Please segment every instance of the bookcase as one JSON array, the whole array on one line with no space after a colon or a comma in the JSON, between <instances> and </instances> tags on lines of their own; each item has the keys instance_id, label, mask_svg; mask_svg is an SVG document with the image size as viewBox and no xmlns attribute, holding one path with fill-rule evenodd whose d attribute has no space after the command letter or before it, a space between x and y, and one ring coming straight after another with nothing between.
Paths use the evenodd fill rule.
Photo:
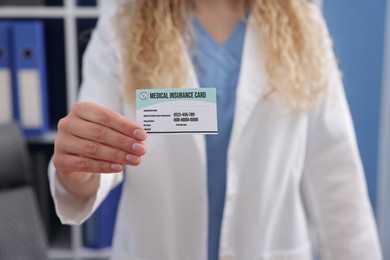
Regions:
<instances>
[{"instance_id":1,"label":"bookcase","mask_svg":"<svg viewBox=\"0 0 390 260\"><path fill-rule=\"evenodd\" d=\"M110 255L110 249L95 250L84 248L83 243L82 226L71 226L61 225L54 214L54 209L48 186L47 175L47 165L53 150L53 145L56 132L56 125L59 119L65 116L76 100L81 77L80 72L82 55L89 39L90 33L94 27L101 11L105 11L116 1L110 0L45 0L45 5L33 6L22 5L14 6L0 6L0 20L27 19L39 19L44 21L46 37L45 36L48 84L49 108L51 131L42 136L27 139L34 169L37 194L44 222L48 231L49 245L48 259L78 260L91 259L108 259Z\"/></svg>"}]
</instances>

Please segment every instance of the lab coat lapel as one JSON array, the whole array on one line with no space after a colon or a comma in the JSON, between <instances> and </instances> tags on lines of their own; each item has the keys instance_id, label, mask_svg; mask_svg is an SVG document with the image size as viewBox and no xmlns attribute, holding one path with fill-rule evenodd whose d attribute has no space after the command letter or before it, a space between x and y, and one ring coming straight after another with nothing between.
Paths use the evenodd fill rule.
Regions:
<instances>
[{"instance_id":1,"label":"lab coat lapel","mask_svg":"<svg viewBox=\"0 0 390 260\"><path fill-rule=\"evenodd\" d=\"M253 16L249 16L247 24L247 29L244 42L242 61L239 80L236 92L236 104L233 127L232 132L231 145L239 140L239 137L253 112L256 105L260 100L263 93L266 88L267 78L265 71L265 59L260 36L260 29ZM184 87L189 88L199 88L199 84L195 72L194 68L188 53L185 51L186 58L188 62L188 77ZM203 135L191 135L199 152L203 164L206 165L206 156L205 139Z\"/></svg>"},{"instance_id":2,"label":"lab coat lapel","mask_svg":"<svg viewBox=\"0 0 390 260\"><path fill-rule=\"evenodd\" d=\"M255 108L257 103L261 100L261 96L265 93L267 82L267 78L265 70L265 55L262 46L260 31L258 24L253 16L249 16L247 23L247 26L242 57L241 67L239 80L236 92L236 103L233 127L232 132L231 145L238 141Z\"/></svg>"},{"instance_id":3,"label":"lab coat lapel","mask_svg":"<svg viewBox=\"0 0 390 260\"><path fill-rule=\"evenodd\" d=\"M195 70L188 52L184 51L187 60L188 66L188 74L186 82L184 86L182 87L189 88L200 88L199 83L196 75ZM197 134L195 135L190 135L190 138L193 139L194 143L195 144L200 156L202 165L204 165L206 171L206 145L204 135Z\"/></svg>"}]
</instances>

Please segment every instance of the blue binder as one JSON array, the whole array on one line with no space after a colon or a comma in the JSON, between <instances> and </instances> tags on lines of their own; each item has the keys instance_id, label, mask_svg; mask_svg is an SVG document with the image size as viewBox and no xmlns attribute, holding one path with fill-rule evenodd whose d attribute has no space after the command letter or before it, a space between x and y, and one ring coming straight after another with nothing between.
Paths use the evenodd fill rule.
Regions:
<instances>
[{"instance_id":1,"label":"blue binder","mask_svg":"<svg viewBox=\"0 0 390 260\"><path fill-rule=\"evenodd\" d=\"M117 212L123 184L120 184L109 193L109 194L99 207L89 219L84 223L83 228L83 232L84 246L88 248L97 249L101 249L106 248L111 246L114 232Z\"/></svg>"},{"instance_id":2,"label":"blue binder","mask_svg":"<svg viewBox=\"0 0 390 260\"><path fill-rule=\"evenodd\" d=\"M0 123L6 123L12 121L14 117L13 106L14 102L12 82L11 59L10 27L10 23L6 21L0 21Z\"/></svg>"},{"instance_id":3,"label":"blue binder","mask_svg":"<svg viewBox=\"0 0 390 260\"><path fill-rule=\"evenodd\" d=\"M33 20L31 21L16 21L12 22L12 37L14 48L14 64L15 92L17 96L16 117L26 136L34 136L41 135L48 131L49 127L46 69L44 38L44 29L43 22L39 20Z\"/></svg>"}]
</instances>

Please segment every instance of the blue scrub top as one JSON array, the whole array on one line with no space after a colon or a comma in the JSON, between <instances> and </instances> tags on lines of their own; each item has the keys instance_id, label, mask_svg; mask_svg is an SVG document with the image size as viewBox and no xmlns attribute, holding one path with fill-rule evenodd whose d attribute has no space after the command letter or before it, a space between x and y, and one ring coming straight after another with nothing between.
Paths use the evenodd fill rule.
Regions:
<instances>
[{"instance_id":1,"label":"blue scrub top","mask_svg":"<svg viewBox=\"0 0 390 260\"><path fill-rule=\"evenodd\" d=\"M246 25L244 21L239 22L229 38L225 43L221 45L215 42L214 40L202 26L197 19L193 18L193 22L195 34L195 47L192 58L193 63L200 87L211 87L216 88L217 96L218 135L206 135L207 157L208 183L208 216L209 220L208 225L208 260L217 260L218 258L221 225L223 214L226 187L227 159L227 153L231 132L234 114L236 92L240 71L243 46Z\"/></svg>"}]
</instances>

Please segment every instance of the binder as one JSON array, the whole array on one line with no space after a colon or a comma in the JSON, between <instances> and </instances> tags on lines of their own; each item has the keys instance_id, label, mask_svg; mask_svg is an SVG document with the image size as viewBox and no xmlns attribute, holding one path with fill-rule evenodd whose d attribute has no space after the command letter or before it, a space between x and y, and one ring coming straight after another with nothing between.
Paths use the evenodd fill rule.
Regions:
<instances>
[{"instance_id":1,"label":"binder","mask_svg":"<svg viewBox=\"0 0 390 260\"><path fill-rule=\"evenodd\" d=\"M101 249L106 248L111 246L114 232L117 213L119 202L123 184L120 184L110 192L106 198L94 213L83 225L83 234L84 246L88 248L97 249Z\"/></svg>"},{"instance_id":2,"label":"binder","mask_svg":"<svg viewBox=\"0 0 390 260\"><path fill-rule=\"evenodd\" d=\"M9 22L5 21L0 21L0 124L5 123L11 122L14 116L13 107L13 93L11 67L11 55L10 46L11 48L10 39L10 26Z\"/></svg>"},{"instance_id":3,"label":"binder","mask_svg":"<svg viewBox=\"0 0 390 260\"><path fill-rule=\"evenodd\" d=\"M49 130L49 123L47 89L46 67L44 39L44 29L43 22L39 20L34 20L30 21L16 21L12 22L12 39L14 47L14 63L15 93L17 97L16 111L16 117L23 131L26 136L37 136L42 135Z\"/></svg>"}]
</instances>

